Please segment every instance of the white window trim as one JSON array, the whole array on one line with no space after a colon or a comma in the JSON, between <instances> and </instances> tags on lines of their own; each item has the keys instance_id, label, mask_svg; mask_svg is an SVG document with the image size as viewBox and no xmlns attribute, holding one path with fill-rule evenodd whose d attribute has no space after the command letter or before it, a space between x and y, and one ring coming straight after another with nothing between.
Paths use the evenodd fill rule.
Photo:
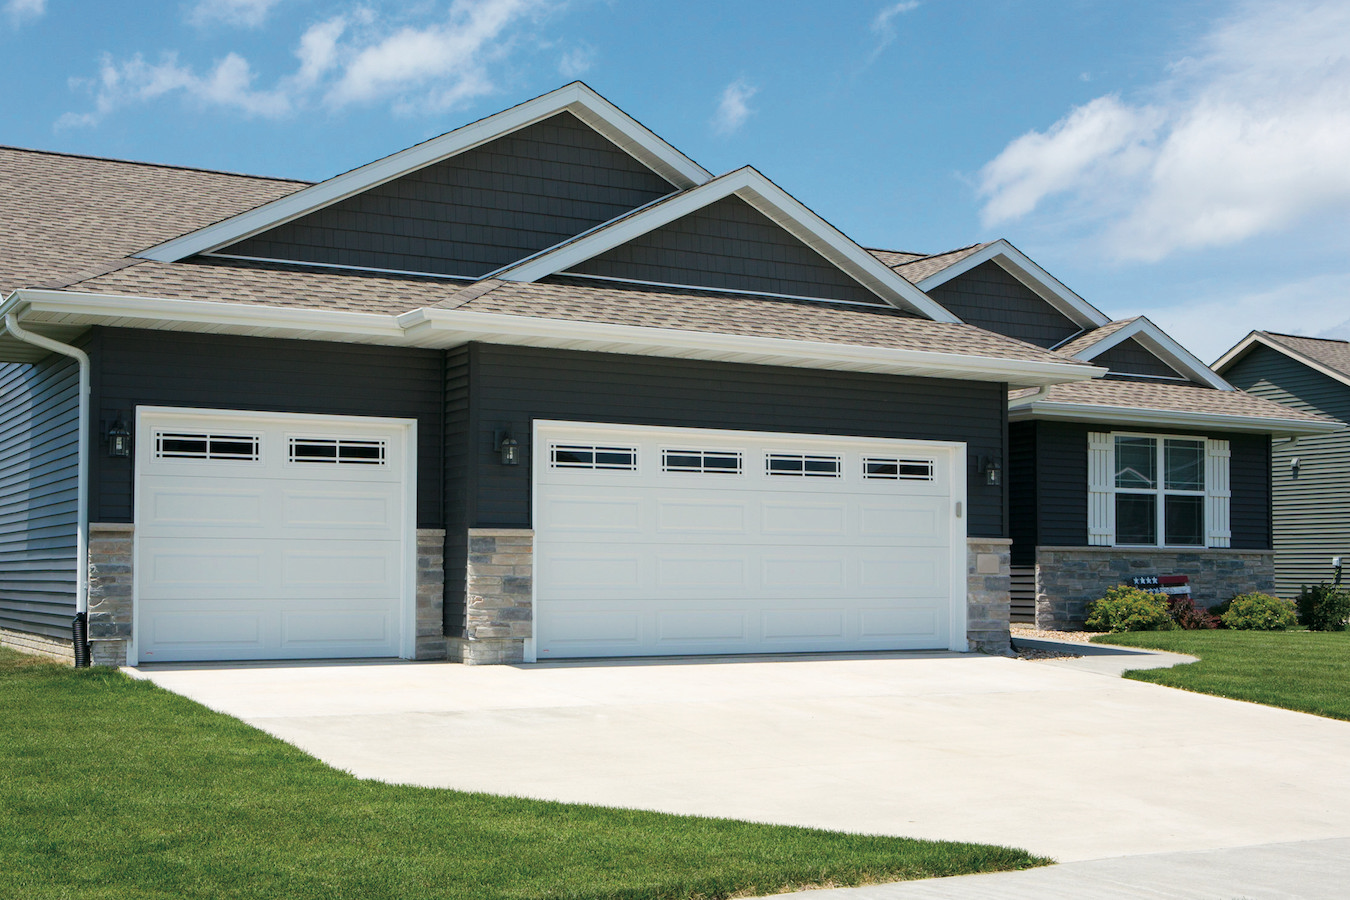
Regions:
<instances>
[{"instance_id":1,"label":"white window trim","mask_svg":"<svg viewBox=\"0 0 1350 900\"><path fill-rule=\"evenodd\" d=\"M1153 548L1161 550L1193 550L1229 547L1231 538L1229 473L1227 466L1218 466L1217 459L1228 460L1229 441L1203 436L1154 432L1113 431L1089 433L1088 545L1128 548ZM1157 486L1152 489L1116 487L1115 445L1117 437L1143 438L1156 440L1157 467ZM1150 495L1160 498L1155 510L1157 542L1149 544L1123 543L1116 539L1116 497L1121 494ZM1204 485L1200 490L1167 489L1165 485L1165 444L1167 440L1198 442L1203 451ZM1168 495L1201 497L1202 501L1201 544L1174 544L1166 542L1166 499Z\"/></svg>"}]
</instances>

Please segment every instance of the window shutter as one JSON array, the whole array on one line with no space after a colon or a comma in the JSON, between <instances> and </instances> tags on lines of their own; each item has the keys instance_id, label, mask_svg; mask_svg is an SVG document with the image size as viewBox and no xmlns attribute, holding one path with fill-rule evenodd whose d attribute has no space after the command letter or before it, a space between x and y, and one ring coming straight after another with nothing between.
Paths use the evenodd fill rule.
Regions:
<instances>
[{"instance_id":1,"label":"window shutter","mask_svg":"<svg viewBox=\"0 0 1350 900\"><path fill-rule=\"evenodd\" d=\"M1110 546L1114 543L1113 462L1114 441L1110 433L1088 433L1088 544L1096 546Z\"/></svg>"},{"instance_id":2,"label":"window shutter","mask_svg":"<svg viewBox=\"0 0 1350 900\"><path fill-rule=\"evenodd\" d=\"M1217 548L1226 548L1231 546L1230 512L1230 446L1227 440L1206 439L1206 471L1205 475L1207 546Z\"/></svg>"}]
</instances>

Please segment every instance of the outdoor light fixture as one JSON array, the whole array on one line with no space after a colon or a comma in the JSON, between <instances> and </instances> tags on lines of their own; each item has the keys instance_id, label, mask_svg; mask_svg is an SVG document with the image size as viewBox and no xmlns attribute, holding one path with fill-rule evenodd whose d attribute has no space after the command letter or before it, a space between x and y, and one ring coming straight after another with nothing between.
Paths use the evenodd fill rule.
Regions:
<instances>
[{"instance_id":1,"label":"outdoor light fixture","mask_svg":"<svg viewBox=\"0 0 1350 900\"><path fill-rule=\"evenodd\" d=\"M501 461L503 465L514 466L520 463L520 446L518 441L513 437L508 429L498 429L494 435L494 449L501 454Z\"/></svg>"},{"instance_id":2,"label":"outdoor light fixture","mask_svg":"<svg viewBox=\"0 0 1350 900\"><path fill-rule=\"evenodd\" d=\"M127 427L120 417L109 427L106 435L107 443L107 452L110 457L126 457L130 456L131 435Z\"/></svg>"},{"instance_id":3,"label":"outdoor light fixture","mask_svg":"<svg viewBox=\"0 0 1350 900\"><path fill-rule=\"evenodd\" d=\"M985 483L990 486L999 486L1001 483L1001 466L999 462L992 457L987 459L984 469Z\"/></svg>"}]
</instances>

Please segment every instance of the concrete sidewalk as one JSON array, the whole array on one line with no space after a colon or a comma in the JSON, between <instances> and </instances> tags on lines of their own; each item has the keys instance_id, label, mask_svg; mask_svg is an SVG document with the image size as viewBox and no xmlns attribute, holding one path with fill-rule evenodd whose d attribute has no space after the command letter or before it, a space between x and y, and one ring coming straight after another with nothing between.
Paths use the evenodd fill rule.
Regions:
<instances>
[{"instance_id":1,"label":"concrete sidewalk","mask_svg":"<svg viewBox=\"0 0 1350 900\"><path fill-rule=\"evenodd\" d=\"M673 660L493 667L398 662L179 667L142 670L142 677L258 726L359 777L486 792L853 831L1013 845L1064 861L1183 850L1206 850L1350 836L1350 723L1164 688L1052 663L965 654L925 653L821 657Z\"/></svg>"}]
</instances>

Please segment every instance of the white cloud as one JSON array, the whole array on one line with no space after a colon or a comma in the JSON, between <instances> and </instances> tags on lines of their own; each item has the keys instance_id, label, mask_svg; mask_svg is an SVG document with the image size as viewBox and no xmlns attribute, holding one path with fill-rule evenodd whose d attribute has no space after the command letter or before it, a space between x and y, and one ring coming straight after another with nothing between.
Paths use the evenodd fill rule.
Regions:
<instances>
[{"instance_id":1,"label":"white cloud","mask_svg":"<svg viewBox=\"0 0 1350 900\"><path fill-rule=\"evenodd\" d=\"M564 78L573 79L579 78L592 68L596 54L594 48L588 45L573 48L564 54L559 63L558 71Z\"/></svg>"},{"instance_id":2,"label":"white cloud","mask_svg":"<svg viewBox=\"0 0 1350 900\"><path fill-rule=\"evenodd\" d=\"M247 115L275 118L316 103L336 110L349 105L387 102L397 113L440 112L496 89L491 69L510 55L530 18L550 11L563 0L454 0L441 18L418 26L386 22L364 7L311 25L301 36L294 51L298 67L266 88L257 87L255 75L245 57L231 52L202 74L179 60L177 53L165 53L158 64L148 63L141 54L119 62L105 57L95 78L73 79L71 85L92 95L94 109L60 117L58 127L93 126L120 108L177 94L202 105L233 109ZM233 0L235 7L265 7L277 1L250 3Z\"/></svg>"},{"instance_id":3,"label":"white cloud","mask_svg":"<svg viewBox=\"0 0 1350 900\"><path fill-rule=\"evenodd\" d=\"M1032 213L1057 197L1065 208L1056 212L1088 223L1112 254L1122 259L1156 260L1182 250L1228 245L1285 228L1328 211L1350 212L1350 36L1350 3L1295 0L1280 4L1245 3L1203 39L1192 56L1175 64L1146 102L1127 103L1114 96L1101 97L1074 110L1044 132L1033 131L1013 141L979 173L984 223L994 226Z\"/></svg>"},{"instance_id":4,"label":"white cloud","mask_svg":"<svg viewBox=\"0 0 1350 900\"><path fill-rule=\"evenodd\" d=\"M870 30L875 35L878 42L871 55L873 59L887 46L894 41L897 35L895 21L898 16L912 11L922 5L916 0L903 0L884 7L877 13L870 24Z\"/></svg>"},{"instance_id":5,"label":"white cloud","mask_svg":"<svg viewBox=\"0 0 1350 900\"><path fill-rule=\"evenodd\" d=\"M281 0L201 0L188 12L188 20L191 24L201 27L216 23L254 28L263 24L272 8L278 4Z\"/></svg>"},{"instance_id":6,"label":"white cloud","mask_svg":"<svg viewBox=\"0 0 1350 900\"><path fill-rule=\"evenodd\" d=\"M744 79L738 79L727 86L722 93L713 122L714 130L720 134L729 134L738 130L753 112L748 105L750 100L758 93L758 87L752 85Z\"/></svg>"},{"instance_id":7,"label":"white cloud","mask_svg":"<svg viewBox=\"0 0 1350 900\"><path fill-rule=\"evenodd\" d=\"M11 21L16 26L26 21L39 18L45 14L46 0L7 0L3 5L3 12Z\"/></svg>"}]
</instances>

